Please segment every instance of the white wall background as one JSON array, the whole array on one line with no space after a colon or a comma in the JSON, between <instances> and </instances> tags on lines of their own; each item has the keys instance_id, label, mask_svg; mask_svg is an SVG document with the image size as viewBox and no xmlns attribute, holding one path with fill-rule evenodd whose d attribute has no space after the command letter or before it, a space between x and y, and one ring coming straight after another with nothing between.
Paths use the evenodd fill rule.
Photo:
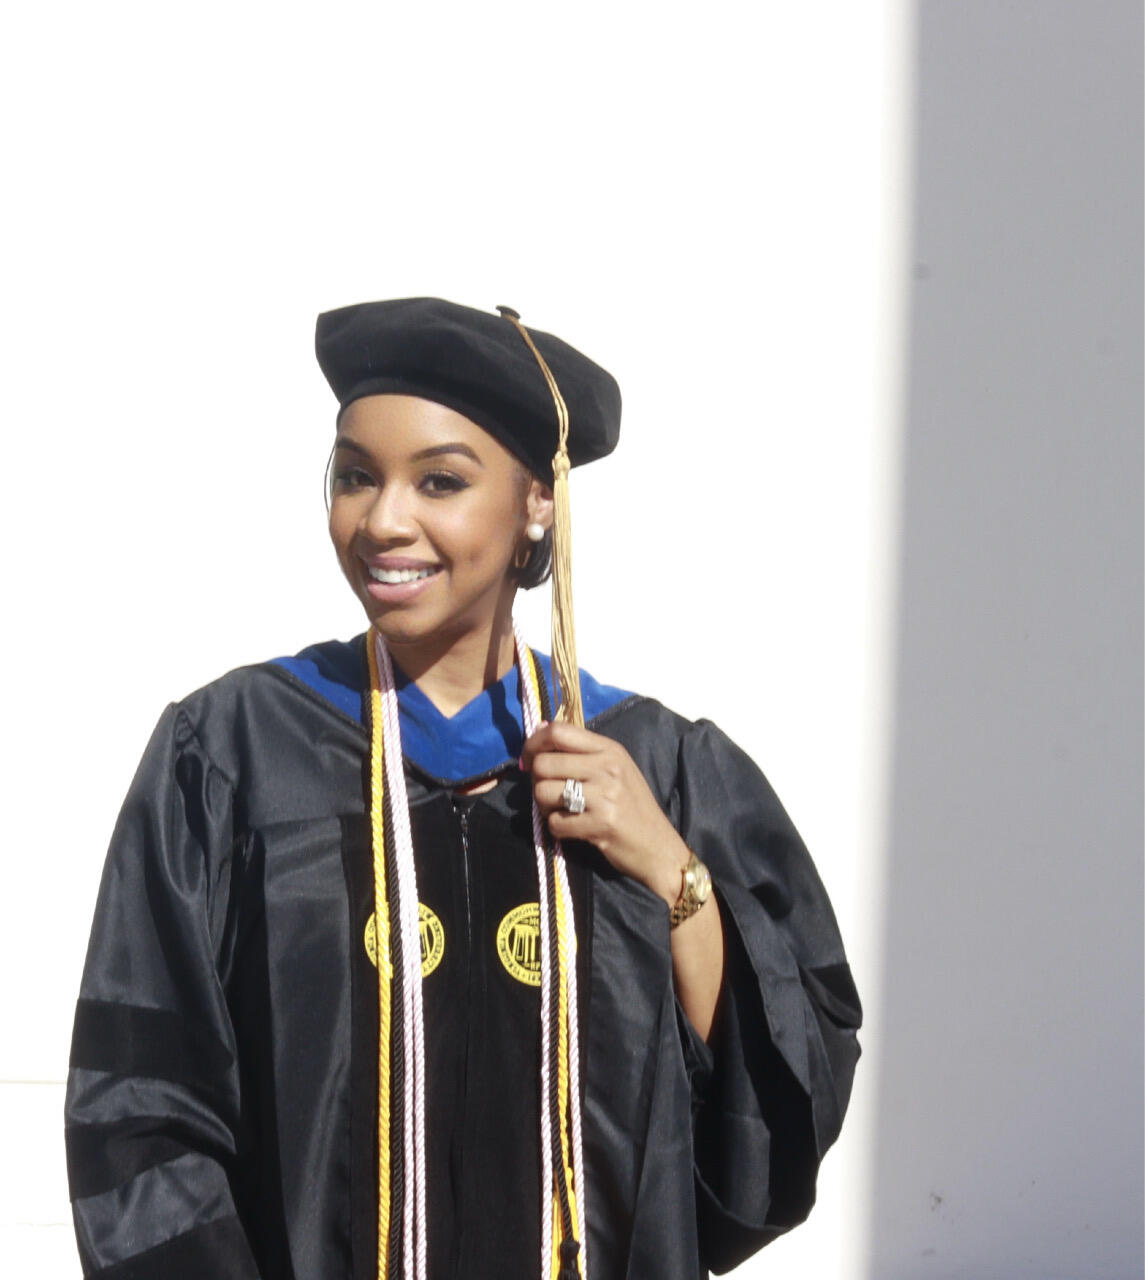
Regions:
<instances>
[{"instance_id":1,"label":"white wall background","mask_svg":"<svg viewBox=\"0 0 1145 1280\"><path fill-rule=\"evenodd\" d=\"M914 547L918 516L939 501L963 443L963 404L940 422L946 448L916 494L919 383L906 377L911 251L911 218L945 207L955 228L977 207L973 184L1006 171L920 165L931 204L918 204L910 182L915 98L941 114L981 95L977 79L928 76L1002 40L999 63L1045 91L1075 69L1075 36L1131 45L1135 18L1128 4L927 4L922 15L975 16L968 45L932 38L918 73L909 0L603 5L204 2L192 7L47 2L10 13L0 59L6 190L2 243L6 502L0 507L8 576L4 776L8 837L0 938L6 1034L0 1047L0 1117L14 1158L0 1164L0 1251L6 1275L75 1276L59 1123L71 1014L103 848L145 738L162 705L227 668L361 628L326 545L321 490L332 404L310 353L316 311L365 298L435 293L483 307L506 301L610 366L625 388L625 432L614 460L573 477L579 645L586 668L723 724L765 767L810 843L835 901L870 1017L852 1117L826 1164L813 1220L742 1271L771 1278L1130 1276L1141 1185L1127 1162L1139 1118L1126 1109L1128 1031L1139 1033L1140 988L1121 980L1138 950L1118 919L1120 974L1101 966L1103 1001L1136 1011L1117 1020L1090 1015L1084 1056L1041 1039L1045 1105L1059 1106L1099 1055L1118 1049L1110 1102L1086 1098L1103 1144L1069 1143L1070 1176L1101 1188L1104 1270L1049 1271L1063 1238L1061 1148L1027 1141L1045 1120L1040 1101L1007 1127L1024 1060L993 1033L1013 1023L1013 1004L988 1000L999 970L968 966L925 1007L895 976L935 964L912 930L945 915L956 815L983 807L980 791L906 826L906 797L942 794L944 755L915 692L951 655L915 644L896 607L900 562L910 610L927 562L900 558L899 507ZM1041 687L1016 707L967 680L949 687L952 702L986 696L1014 737L991 777L1044 778L1045 726L1067 658L1072 689L1096 668L1126 692L1079 721L1067 745L1072 761L1133 756L1140 590L1119 523L1103 543L1114 586L1085 599L1090 631L1109 645L1044 649ZM1072 388L1059 342L1018 354L995 344L990 385L1017 439L1034 438L1048 415L1061 427L1045 448L1088 458L1079 416L1125 486L1071 490L1071 527L1140 501L1123 420L1138 389L1136 319L1105 307L1101 329L1121 354L1099 368L1122 391L1095 406L1087 395L1025 403L1015 392L1047 364ZM1076 129L1021 156L1029 198L972 224L969 258L1002 227L1040 223L1046 174L1064 186L1103 116L1082 114ZM972 275L959 257L927 289L965 289L948 328L928 337L933 402L943 405L997 272ZM1132 902L1133 759L1100 795L1110 818L1106 905ZM1087 59L1076 100L1130 113L1087 182L1140 163L1126 90ZM1024 960L1006 973L1014 994L1039 993L1064 931L1040 911L1026 927ZM1082 241L1053 221L1047 234L1084 280L1089 254L1120 261L1122 223ZM1038 847L1058 878L1097 837L1043 817ZM1007 314L1015 331L1071 303L1058 276L1035 298L1020 275ZM932 1060L971 1063L982 1092L906 1091ZM1013 655L1022 618L992 628L995 595L968 597L983 650ZM1070 931L1070 957L1106 947L1108 915L1094 906ZM930 1195L971 1187L936 1248ZM983 105L982 137L1026 99L1018 89ZM1056 537L1024 545L1042 584L1062 546ZM1137 286L1140 262L1127 235L1123 272L1101 277L1106 290ZM1093 811L1056 773L1047 782L1069 816ZM1047 8L1059 22L1031 53L1023 34ZM1072 591L1094 584L1096 553L1073 561ZM1060 528L1053 486L1036 494L1044 529ZM938 1109L904 1159L901 1127ZM1028 1256L992 1248L1014 1220ZM527 606L531 635L545 641L545 600ZM994 781L992 815L1020 816L1003 787ZM903 426L909 426L906 501L900 495ZM1016 531L1000 523L986 549L1008 546ZM956 922L981 950L978 916ZM974 572L989 583L994 559L983 553ZM1080 196L1070 229L1092 223Z\"/></svg>"}]
</instances>

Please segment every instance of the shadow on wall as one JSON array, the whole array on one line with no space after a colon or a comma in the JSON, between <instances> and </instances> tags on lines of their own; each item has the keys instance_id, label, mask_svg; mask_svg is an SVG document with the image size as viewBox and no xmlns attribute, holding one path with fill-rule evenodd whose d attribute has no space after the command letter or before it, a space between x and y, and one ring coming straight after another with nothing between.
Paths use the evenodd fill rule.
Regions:
<instances>
[{"instance_id":1,"label":"shadow on wall","mask_svg":"<svg viewBox=\"0 0 1145 1280\"><path fill-rule=\"evenodd\" d=\"M1123 1280L1142 1276L1142 642L1141 9L1128 2L923 0L917 12L914 298L905 446L898 675L882 1035L870 1272L872 1280L959 1276L960 1280Z\"/></svg>"}]
</instances>

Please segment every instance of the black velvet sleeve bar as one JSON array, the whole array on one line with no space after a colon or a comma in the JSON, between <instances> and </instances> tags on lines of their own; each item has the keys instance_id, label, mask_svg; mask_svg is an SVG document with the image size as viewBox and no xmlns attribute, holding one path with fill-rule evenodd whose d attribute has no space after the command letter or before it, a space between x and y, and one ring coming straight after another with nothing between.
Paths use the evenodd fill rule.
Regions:
<instances>
[{"instance_id":1,"label":"black velvet sleeve bar","mask_svg":"<svg viewBox=\"0 0 1145 1280\"><path fill-rule=\"evenodd\" d=\"M253 1280L259 1272L236 1213L230 1183L241 1113L235 1042L220 974L234 842L232 784L206 756L186 716L169 707L149 744L121 812L104 870L75 1021L66 1105L68 1167L77 1237L85 1275L112 1278L202 1276Z\"/></svg>"}]
</instances>

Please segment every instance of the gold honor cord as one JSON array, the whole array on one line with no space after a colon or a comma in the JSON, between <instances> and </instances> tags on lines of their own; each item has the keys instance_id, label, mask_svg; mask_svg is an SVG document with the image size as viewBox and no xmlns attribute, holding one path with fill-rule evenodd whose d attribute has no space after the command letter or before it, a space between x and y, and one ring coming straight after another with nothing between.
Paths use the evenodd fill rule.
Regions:
<instances>
[{"instance_id":1,"label":"gold honor cord","mask_svg":"<svg viewBox=\"0 0 1145 1280\"><path fill-rule=\"evenodd\" d=\"M370 679L370 805L375 899L374 907L379 1003L378 1081L378 1237L377 1268L378 1280L387 1280L390 1234L390 1148L391 996L392 965L389 941L389 909L386 893L386 867L385 860L383 715L375 633L371 628L366 640Z\"/></svg>"},{"instance_id":2,"label":"gold honor cord","mask_svg":"<svg viewBox=\"0 0 1145 1280\"><path fill-rule=\"evenodd\" d=\"M570 467L568 448L569 418L566 404L552 373L529 333L513 309L498 306L501 315L517 327L538 363L554 400L558 419L558 449L553 459L554 522L552 572L553 576L552 657L557 678L559 701L555 719L584 727L584 719L576 652L572 589L571 552L571 520L568 478Z\"/></svg>"},{"instance_id":3,"label":"gold honor cord","mask_svg":"<svg viewBox=\"0 0 1145 1280\"><path fill-rule=\"evenodd\" d=\"M559 971L558 986L558 1065L557 1084L561 1142L559 1157L564 1163L574 1239L583 1239L577 1207L575 1176L569 1141L571 1112L568 1021L569 1017L567 967L569 963L575 963L575 942L570 943L568 920L558 878L554 876L554 889L556 893L557 937L554 941L558 952ZM551 1211L553 1225L551 1275L556 1280L560 1267L560 1244L563 1238L563 1227L559 1197L555 1185L547 1189L551 1200ZM528 661L521 661L521 668L529 680L535 706L541 707L538 670L530 652ZM542 981L548 980L548 974L541 973Z\"/></svg>"},{"instance_id":4,"label":"gold honor cord","mask_svg":"<svg viewBox=\"0 0 1145 1280\"><path fill-rule=\"evenodd\" d=\"M569 1019L567 967L571 963L575 963L575 946L570 944L568 925L563 896L558 882L555 886L558 926L557 944L559 964L558 1069L558 1094L560 1113L561 1158L565 1167L573 1239L583 1239L578 1219L574 1165L570 1149L571 1103L570 1095L568 1023ZM559 1243L562 1233L554 1232L554 1268L559 1271L560 1263ZM559 1219L559 1205L553 1205L557 1212Z\"/></svg>"}]
</instances>

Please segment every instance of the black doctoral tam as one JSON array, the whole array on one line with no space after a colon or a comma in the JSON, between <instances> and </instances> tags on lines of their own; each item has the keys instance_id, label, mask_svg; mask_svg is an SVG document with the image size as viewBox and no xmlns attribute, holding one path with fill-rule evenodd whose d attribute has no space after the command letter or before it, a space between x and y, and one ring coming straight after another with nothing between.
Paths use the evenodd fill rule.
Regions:
<instances>
[{"instance_id":1,"label":"black doctoral tam","mask_svg":"<svg viewBox=\"0 0 1145 1280\"><path fill-rule=\"evenodd\" d=\"M450 407L488 431L542 480L552 479L552 459L558 445L558 426L553 397L536 360L516 326L503 315L485 312L437 298L412 298L363 303L320 314L316 329L317 360L343 410L354 400L371 394L396 393L421 397ZM573 466L606 456L616 447L622 405L619 387L612 375L563 340L529 327L529 333L548 365L566 402L569 415L569 455Z\"/></svg>"}]
</instances>

